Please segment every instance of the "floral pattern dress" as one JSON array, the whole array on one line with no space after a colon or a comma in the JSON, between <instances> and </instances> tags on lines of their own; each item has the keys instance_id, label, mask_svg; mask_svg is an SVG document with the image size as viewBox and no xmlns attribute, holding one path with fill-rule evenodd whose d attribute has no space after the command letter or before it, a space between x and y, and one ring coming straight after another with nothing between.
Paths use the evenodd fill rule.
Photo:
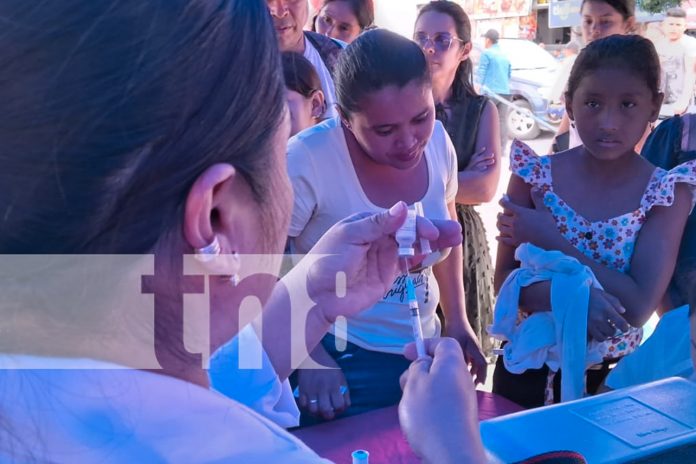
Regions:
<instances>
[{"instance_id":1,"label":"floral pattern dress","mask_svg":"<svg viewBox=\"0 0 696 464\"><path fill-rule=\"evenodd\" d=\"M560 233L576 248L587 257L611 269L626 273L630 271L631 260L637 238L650 210L655 206L670 206L674 200L675 183L686 183L696 187L696 160L682 164L669 171L659 168L655 169L642 196L638 209L613 218L599 221L589 221L575 211L554 191L551 170L552 156L539 156L522 142L514 141L511 148L510 163L510 170L529 185L538 189L543 193L544 204L552 214ZM605 359L610 360L617 359L634 351L638 346L642 338L642 328L633 328L624 334L607 340ZM550 379L547 384L546 401L548 405L553 402L552 382L554 373L550 373Z\"/></svg>"}]
</instances>

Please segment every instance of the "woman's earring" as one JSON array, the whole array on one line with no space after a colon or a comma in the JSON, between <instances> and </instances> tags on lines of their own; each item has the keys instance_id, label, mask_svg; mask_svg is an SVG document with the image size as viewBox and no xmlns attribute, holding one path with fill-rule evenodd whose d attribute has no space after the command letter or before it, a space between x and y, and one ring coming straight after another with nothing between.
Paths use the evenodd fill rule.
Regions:
<instances>
[{"instance_id":1,"label":"woman's earring","mask_svg":"<svg viewBox=\"0 0 696 464\"><path fill-rule=\"evenodd\" d=\"M209 244L201 248L196 248L194 256L200 263L209 263L217 258L221 253L221 247L217 237L214 237L213 241ZM240 267L240 254L236 251L230 254L231 262L224 260L230 265L222 265L223 268L229 272L230 267L231 268L238 271ZM224 277L232 286L236 287L241 280L238 272Z\"/></svg>"},{"instance_id":2,"label":"woman's earring","mask_svg":"<svg viewBox=\"0 0 696 464\"><path fill-rule=\"evenodd\" d=\"M220 255L221 247L216 235L211 243L201 248L196 248L194 256L199 261L204 263L212 261L216 256Z\"/></svg>"},{"instance_id":3,"label":"woman's earring","mask_svg":"<svg viewBox=\"0 0 696 464\"><path fill-rule=\"evenodd\" d=\"M323 106L317 108L317 111L313 111L312 117L316 119L319 119L325 114L326 110L326 106L325 105L321 105Z\"/></svg>"}]
</instances>

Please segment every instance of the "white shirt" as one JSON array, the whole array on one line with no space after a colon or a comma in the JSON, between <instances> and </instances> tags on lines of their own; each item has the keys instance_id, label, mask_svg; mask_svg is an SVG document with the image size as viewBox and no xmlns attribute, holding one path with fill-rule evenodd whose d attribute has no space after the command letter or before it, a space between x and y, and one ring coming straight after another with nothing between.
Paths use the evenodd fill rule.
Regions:
<instances>
[{"instance_id":1,"label":"white shirt","mask_svg":"<svg viewBox=\"0 0 696 464\"><path fill-rule=\"evenodd\" d=\"M0 462L141 463L240 463L251 464L284 463L327 463L300 441L275 424L245 406L211 390L161 374L130 369L100 361L41 358L25 356L0 356L0 407L2 422L0 429ZM49 365L58 361L64 366L73 362L76 369L60 370L55 369L39 370L30 368ZM31 459L25 459L25 452L30 453Z\"/></svg>"},{"instance_id":2,"label":"white shirt","mask_svg":"<svg viewBox=\"0 0 696 464\"><path fill-rule=\"evenodd\" d=\"M218 349L211 357L209 371L210 384L213 389L249 407L281 427L287 428L298 426L300 415L288 380L280 381L253 327L250 323L245 327L230 341Z\"/></svg>"},{"instance_id":3,"label":"white shirt","mask_svg":"<svg viewBox=\"0 0 696 464\"><path fill-rule=\"evenodd\" d=\"M293 252L306 253L328 229L341 219L360 212L382 212L383 208L373 205L363 190L353 166L340 122L336 117L304 131L290 139L288 149L288 170L294 190L294 206L289 232ZM384 352L401 354L405 344L413 340L403 277L399 277L381 301L348 321L347 335L349 341L367 349ZM456 154L449 137L440 122L436 122L432 137L426 147L424 155L428 166L429 180L427 192L421 200L426 218L449 219L447 204L454 201L458 187ZM423 329L425 337L439 336L441 327L435 312L439 298L439 288L430 268L426 268L414 275Z\"/></svg>"},{"instance_id":4,"label":"white shirt","mask_svg":"<svg viewBox=\"0 0 696 464\"><path fill-rule=\"evenodd\" d=\"M327 109L323 116L326 118L332 118L338 116L338 113L335 107L336 101L336 92L334 82L330 72L329 71L319 53L309 40L305 37L305 49L303 55L307 59L312 63L320 79L325 99Z\"/></svg>"}]
</instances>

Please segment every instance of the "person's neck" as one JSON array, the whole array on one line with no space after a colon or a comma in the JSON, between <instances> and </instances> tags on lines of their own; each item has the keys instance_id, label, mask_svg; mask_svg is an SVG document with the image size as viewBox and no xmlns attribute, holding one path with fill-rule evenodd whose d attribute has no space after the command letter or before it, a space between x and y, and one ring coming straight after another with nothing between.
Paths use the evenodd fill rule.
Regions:
<instances>
[{"instance_id":1,"label":"person's neck","mask_svg":"<svg viewBox=\"0 0 696 464\"><path fill-rule=\"evenodd\" d=\"M623 173L629 176L633 175L628 167L635 161L634 157L638 156L633 150L626 153L618 158L611 160L598 159L585 149L583 151L584 167L587 173L596 179L601 179L605 178L614 181L618 180L620 176L617 176L617 173Z\"/></svg>"},{"instance_id":2,"label":"person's neck","mask_svg":"<svg viewBox=\"0 0 696 464\"><path fill-rule=\"evenodd\" d=\"M359 169L360 166L369 165L376 169L380 169L381 165L372 159L363 148L351 130L350 131L342 121L341 126L351 160L354 166Z\"/></svg>"},{"instance_id":3,"label":"person's neck","mask_svg":"<svg viewBox=\"0 0 696 464\"><path fill-rule=\"evenodd\" d=\"M289 47L285 50L282 51L296 52L295 53L303 54L305 50L305 37L304 33L303 33L297 42Z\"/></svg>"},{"instance_id":4,"label":"person's neck","mask_svg":"<svg viewBox=\"0 0 696 464\"><path fill-rule=\"evenodd\" d=\"M432 82L433 97L436 105L440 104L444 104L452 97L452 89L455 76L455 72L447 75L433 75Z\"/></svg>"}]
</instances>

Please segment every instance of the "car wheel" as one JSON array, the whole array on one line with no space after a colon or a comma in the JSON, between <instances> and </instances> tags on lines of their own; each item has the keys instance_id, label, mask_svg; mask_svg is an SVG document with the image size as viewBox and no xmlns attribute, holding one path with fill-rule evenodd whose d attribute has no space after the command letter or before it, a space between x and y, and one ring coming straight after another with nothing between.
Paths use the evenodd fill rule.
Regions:
<instances>
[{"instance_id":1,"label":"car wheel","mask_svg":"<svg viewBox=\"0 0 696 464\"><path fill-rule=\"evenodd\" d=\"M509 107L506 121L507 119L507 130L510 137L522 140L528 140L536 138L540 134L541 130L537 122L526 112L515 111L515 110ZM520 99L513 102L518 107L531 111L531 106L526 100Z\"/></svg>"}]
</instances>

